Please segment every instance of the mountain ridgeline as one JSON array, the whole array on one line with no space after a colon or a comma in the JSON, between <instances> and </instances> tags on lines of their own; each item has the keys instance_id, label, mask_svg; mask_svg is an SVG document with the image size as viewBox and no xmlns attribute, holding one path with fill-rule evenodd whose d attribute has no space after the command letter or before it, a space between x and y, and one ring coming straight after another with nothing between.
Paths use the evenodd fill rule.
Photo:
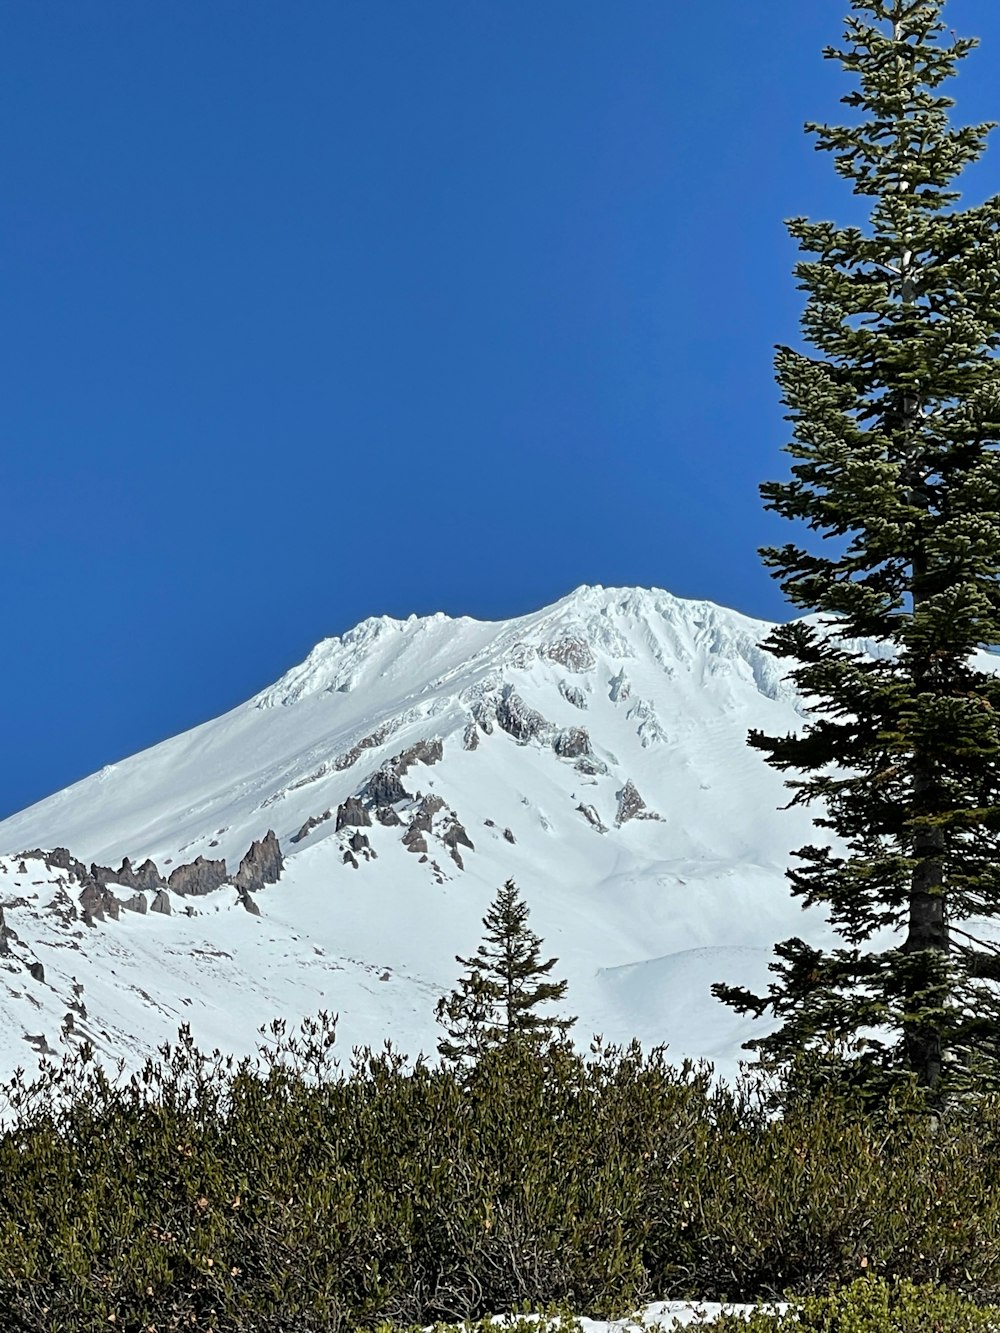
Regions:
<instances>
[{"instance_id":1,"label":"mountain ridgeline","mask_svg":"<svg viewBox=\"0 0 1000 1333\"><path fill-rule=\"evenodd\" d=\"M386 1036L412 1054L435 1049L434 1002L456 982L456 956L478 937L482 913L499 884L514 878L531 904L533 922L565 973L580 1035L670 1043L676 1055L706 1056L731 1070L754 1024L711 999L709 985L721 977L760 985L774 938L803 930L802 914L782 888L788 851L811 831L805 814L786 810L782 784L744 744L748 728L792 731L802 724L802 704L760 642L772 627L705 602L683 601L658 590L584 588L536 614L495 623L445 617L377 618L322 643L275 684L232 712L101 771L0 824L0 886L8 951L0 978L0 1063L12 1069L34 1050L52 1050L86 1038L100 1051L137 1061L187 1022L202 1042L240 1053L253 1048L258 1028L278 1014L293 1020L322 1008L339 1013L342 1042L379 1045ZM808 928L823 941L825 924L814 915Z\"/></svg>"}]
</instances>

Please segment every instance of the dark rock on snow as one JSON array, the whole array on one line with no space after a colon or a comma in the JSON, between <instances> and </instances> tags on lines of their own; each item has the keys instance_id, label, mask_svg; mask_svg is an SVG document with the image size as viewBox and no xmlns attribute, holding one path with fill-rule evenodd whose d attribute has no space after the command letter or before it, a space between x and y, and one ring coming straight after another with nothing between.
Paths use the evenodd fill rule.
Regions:
<instances>
[{"instance_id":1,"label":"dark rock on snow","mask_svg":"<svg viewBox=\"0 0 1000 1333\"><path fill-rule=\"evenodd\" d=\"M339 806L337 811L335 827L338 832L347 827L370 826L372 822L370 814L358 797L352 796Z\"/></svg>"},{"instance_id":2,"label":"dark rock on snow","mask_svg":"<svg viewBox=\"0 0 1000 1333\"><path fill-rule=\"evenodd\" d=\"M627 780L624 787L617 793L618 807L616 823L619 827L631 819L650 820L659 820L660 816L654 812L647 809L644 801L631 780Z\"/></svg>"},{"instance_id":3,"label":"dark rock on snow","mask_svg":"<svg viewBox=\"0 0 1000 1333\"><path fill-rule=\"evenodd\" d=\"M573 672L585 672L593 669L596 665L596 659L588 643L584 640L568 636L556 642L544 645L539 649L539 653L548 659L561 665L566 669Z\"/></svg>"},{"instance_id":4,"label":"dark rock on snow","mask_svg":"<svg viewBox=\"0 0 1000 1333\"><path fill-rule=\"evenodd\" d=\"M267 885L277 883L283 870L284 863L278 840L273 830L269 830L263 840L255 840L243 858L233 882L239 890L258 891Z\"/></svg>"},{"instance_id":5,"label":"dark rock on snow","mask_svg":"<svg viewBox=\"0 0 1000 1333\"><path fill-rule=\"evenodd\" d=\"M137 868L133 867L129 858L124 857L120 868L115 870L109 867L92 864L88 876L103 888L113 883L140 890L155 890L165 886L166 882L153 861L148 858Z\"/></svg>"},{"instance_id":6,"label":"dark rock on snow","mask_svg":"<svg viewBox=\"0 0 1000 1333\"><path fill-rule=\"evenodd\" d=\"M392 806L400 802L411 800L412 796L404 788L397 773L388 767L376 771L361 790L362 799L379 808Z\"/></svg>"},{"instance_id":7,"label":"dark rock on snow","mask_svg":"<svg viewBox=\"0 0 1000 1333\"><path fill-rule=\"evenodd\" d=\"M260 908L253 898L250 892L246 889L239 889L239 900L245 910L251 914L259 917L261 915Z\"/></svg>"},{"instance_id":8,"label":"dark rock on snow","mask_svg":"<svg viewBox=\"0 0 1000 1333\"><path fill-rule=\"evenodd\" d=\"M586 696L583 691L578 685L572 684L563 680L559 685L559 692L566 701L581 710L586 710L588 706Z\"/></svg>"},{"instance_id":9,"label":"dark rock on snow","mask_svg":"<svg viewBox=\"0 0 1000 1333\"><path fill-rule=\"evenodd\" d=\"M580 804L577 807L578 812L582 814L596 831L600 833L607 833L607 828L601 820L595 808L591 805Z\"/></svg>"},{"instance_id":10,"label":"dark rock on snow","mask_svg":"<svg viewBox=\"0 0 1000 1333\"><path fill-rule=\"evenodd\" d=\"M116 921L119 917L120 905L108 888L93 880L87 880L79 896L79 907L85 924L92 925L96 921L103 921L107 916Z\"/></svg>"},{"instance_id":11,"label":"dark rock on snow","mask_svg":"<svg viewBox=\"0 0 1000 1333\"><path fill-rule=\"evenodd\" d=\"M592 753L589 735L586 729L582 727L572 727L561 730L557 733L553 741L553 750L561 758L574 759L584 756L588 756Z\"/></svg>"},{"instance_id":12,"label":"dark rock on snow","mask_svg":"<svg viewBox=\"0 0 1000 1333\"><path fill-rule=\"evenodd\" d=\"M327 810L322 815L309 817L301 827L296 834L291 837L291 842L296 844L302 841L312 830L333 817L333 811Z\"/></svg>"},{"instance_id":13,"label":"dark rock on snow","mask_svg":"<svg viewBox=\"0 0 1000 1333\"><path fill-rule=\"evenodd\" d=\"M429 740L421 740L408 749L400 753L392 762L392 767L397 774L404 775L417 761L429 767L443 758L443 742L439 737Z\"/></svg>"},{"instance_id":14,"label":"dark rock on snow","mask_svg":"<svg viewBox=\"0 0 1000 1333\"><path fill-rule=\"evenodd\" d=\"M521 743L525 743L537 736L545 725L545 721L541 714L531 707L508 686L496 706L496 717L498 725L506 732Z\"/></svg>"},{"instance_id":15,"label":"dark rock on snow","mask_svg":"<svg viewBox=\"0 0 1000 1333\"><path fill-rule=\"evenodd\" d=\"M174 892L185 895L203 895L209 893L222 886L229 878L224 860L207 860L200 855L194 862L176 867L169 877L168 886ZM153 910L157 910L154 902Z\"/></svg>"}]
</instances>

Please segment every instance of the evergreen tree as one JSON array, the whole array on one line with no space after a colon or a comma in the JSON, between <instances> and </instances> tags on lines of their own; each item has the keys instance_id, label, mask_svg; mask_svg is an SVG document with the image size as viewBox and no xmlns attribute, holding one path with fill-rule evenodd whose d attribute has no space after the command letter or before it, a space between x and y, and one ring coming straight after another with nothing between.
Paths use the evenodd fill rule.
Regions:
<instances>
[{"instance_id":1,"label":"evergreen tree","mask_svg":"<svg viewBox=\"0 0 1000 1333\"><path fill-rule=\"evenodd\" d=\"M853 0L843 48L826 50L858 81L843 101L855 113L849 126L807 125L856 194L872 200L866 227L793 219L788 228L807 256L794 270L807 299L801 328L812 353L780 346L775 365L791 427L791 480L762 485L765 506L831 540L829 547L786 545L761 552L792 604L819 617L778 628L764 646L795 665L789 675L811 701L812 718L800 736L749 735L770 765L794 772L792 804L819 803L816 826L837 836L835 847L805 846L787 877L803 905L822 904L844 944L828 954L793 938L776 947L775 978L766 997L721 984L715 994L744 1013L771 1010L781 1023L774 1035L749 1044L779 1062L845 1042L855 1075L868 1082L908 1071L939 1097L956 1080L987 1077L998 1068L994 959L970 922L1000 916L1000 680L973 659L978 647L1000 643L1000 196L961 211L953 181L983 153L990 124L953 128L942 86L977 43L948 33L941 19L944 0Z\"/></svg>"},{"instance_id":2,"label":"evergreen tree","mask_svg":"<svg viewBox=\"0 0 1000 1333\"><path fill-rule=\"evenodd\" d=\"M512 879L499 890L483 920L487 932L473 959L456 956L456 961L468 970L451 993L438 1002L436 1014L448 1034L438 1044L439 1053L449 1061L476 1060L484 1051L518 1039L546 1046L570 1029L576 1020L539 1013L541 1007L565 998L567 981L552 982L547 978L558 959L540 960L541 938L527 927L529 910Z\"/></svg>"}]
</instances>

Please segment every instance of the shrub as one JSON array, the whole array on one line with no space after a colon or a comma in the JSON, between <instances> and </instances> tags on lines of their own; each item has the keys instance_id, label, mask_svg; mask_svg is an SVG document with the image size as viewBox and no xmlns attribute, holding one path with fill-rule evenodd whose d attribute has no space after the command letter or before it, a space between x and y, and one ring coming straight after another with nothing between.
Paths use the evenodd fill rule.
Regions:
<instances>
[{"instance_id":1,"label":"shrub","mask_svg":"<svg viewBox=\"0 0 1000 1333\"><path fill-rule=\"evenodd\" d=\"M345 1071L330 1061L331 1025L321 1020L293 1039L277 1025L263 1059L238 1063L198 1052L188 1033L132 1078L101 1071L87 1052L7 1086L7 1128L0 1138L0 1305L5 1333L105 1330L283 1333L474 1320L499 1312L558 1306L589 1314L622 1314L655 1298L772 1299L787 1292L815 1296L860 1276L935 1284L983 1301L1000 1295L1000 1102L984 1099L931 1122L917 1100L900 1099L869 1115L839 1093L790 1105L782 1119L770 1118L758 1088L714 1086L708 1070L631 1047L584 1056L563 1045L543 1051L513 1042L459 1072L406 1061L393 1050L359 1053Z\"/></svg>"},{"instance_id":2,"label":"shrub","mask_svg":"<svg viewBox=\"0 0 1000 1333\"><path fill-rule=\"evenodd\" d=\"M726 1315L710 1324L713 1333L973 1333L977 1330L997 1330L1000 1311L977 1307L955 1292L931 1285L917 1286L905 1280L891 1285L882 1280L861 1279L841 1290L823 1296L810 1298L780 1316L756 1311L749 1319L734 1314Z\"/></svg>"}]
</instances>

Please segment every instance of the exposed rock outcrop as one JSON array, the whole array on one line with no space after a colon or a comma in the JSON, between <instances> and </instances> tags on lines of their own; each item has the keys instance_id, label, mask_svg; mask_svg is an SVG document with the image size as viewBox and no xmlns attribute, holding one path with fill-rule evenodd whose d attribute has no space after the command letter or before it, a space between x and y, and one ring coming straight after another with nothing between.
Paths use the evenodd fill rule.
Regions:
<instances>
[{"instance_id":1,"label":"exposed rock outcrop","mask_svg":"<svg viewBox=\"0 0 1000 1333\"><path fill-rule=\"evenodd\" d=\"M154 890L166 886L166 881L153 861L148 858L137 868L133 867L129 858L124 856L121 867L117 870L96 864L91 865L89 875L98 885L105 887L112 883L139 890Z\"/></svg>"},{"instance_id":2,"label":"exposed rock outcrop","mask_svg":"<svg viewBox=\"0 0 1000 1333\"><path fill-rule=\"evenodd\" d=\"M644 801L631 780L627 780L624 787L617 793L618 807L616 818L616 825L620 827L631 819L659 820L660 816L656 813L647 809Z\"/></svg>"},{"instance_id":3,"label":"exposed rock outcrop","mask_svg":"<svg viewBox=\"0 0 1000 1333\"><path fill-rule=\"evenodd\" d=\"M496 701L492 696L488 696L476 699L472 706L473 718L480 729L487 735L492 734L494 727L494 721L496 717Z\"/></svg>"},{"instance_id":4,"label":"exposed rock outcrop","mask_svg":"<svg viewBox=\"0 0 1000 1333\"><path fill-rule=\"evenodd\" d=\"M615 703L627 701L631 694L631 684L623 666L618 673L609 680L609 699Z\"/></svg>"},{"instance_id":5,"label":"exposed rock outcrop","mask_svg":"<svg viewBox=\"0 0 1000 1333\"><path fill-rule=\"evenodd\" d=\"M150 911L161 914L167 915L171 915L171 906L169 896L166 890L161 889L156 894L150 906Z\"/></svg>"},{"instance_id":6,"label":"exposed rock outcrop","mask_svg":"<svg viewBox=\"0 0 1000 1333\"><path fill-rule=\"evenodd\" d=\"M467 751L477 750L479 743L479 728L474 719L467 724L463 737L463 748Z\"/></svg>"},{"instance_id":7,"label":"exposed rock outcrop","mask_svg":"<svg viewBox=\"0 0 1000 1333\"><path fill-rule=\"evenodd\" d=\"M554 752L561 758L573 759L591 755L592 751L589 735L586 729L582 727L573 727L564 729L556 733L552 743Z\"/></svg>"},{"instance_id":8,"label":"exposed rock outcrop","mask_svg":"<svg viewBox=\"0 0 1000 1333\"><path fill-rule=\"evenodd\" d=\"M76 904L64 886L60 886L47 906L44 910L49 914L53 915L65 925L71 924L79 919L79 912Z\"/></svg>"},{"instance_id":9,"label":"exposed rock outcrop","mask_svg":"<svg viewBox=\"0 0 1000 1333\"><path fill-rule=\"evenodd\" d=\"M337 771L342 771L354 764L365 750L372 748L377 748L386 742L399 727L400 723L394 719L379 727L372 733L359 741L348 751L336 759L334 766Z\"/></svg>"},{"instance_id":10,"label":"exposed rock outcrop","mask_svg":"<svg viewBox=\"0 0 1000 1333\"><path fill-rule=\"evenodd\" d=\"M582 814L593 828L600 833L607 833L607 828L601 820L595 808L591 805L581 803L576 807L578 812Z\"/></svg>"},{"instance_id":11,"label":"exposed rock outcrop","mask_svg":"<svg viewBox=\"0 0 1000 1333\"><path fill-rule=\"evenodd\" d=\"M351 796L337 808L335 828L337 833L346 827L371 826L372 820L369 812L358 796Z\"/></svg>"},{"instance_id":12,"label":"exposed rock outcrop","mask_svg":"<svg viewBox=\"0 0 1000 1333\"><path fill-rule=\"evenodd\" d=\"M333 810L327 810L322 815L309 817L301 827L296 834L291 837L290 841L295 844L301 842L312 830L333 817Z\"/></svg>"},{"instance_id":13,"label":"exposed rock outcrop","mask_svg":"<svg viewBox=\"0 0 1000 1333\"><path fill-rule=\"evenodd\" d=\"M261 913L259 906L248 889L238 887L239 900L244 909L251 914L259 917Z\"/></svg>"},{"instance_id":14,"label":"exposed rock outcrop","mask_svg":"<svg viewBox=\"0 0 1000 1333\"><path fill-rule=\"evenodd\" d=\"M361 861L367 862L377 859L377 853L372 846L368 835L357 829L341 847L344 863L359 868Z\"/></svg>"},{"instance_id":15,"label":"exposed rock outcrop","mask_svg":"<svg viewBox=\"0 0 1000 1333\"><path fill-rule=\"evenodd\" d=\"M524 670L537 660L540 650L534 645L521 642L517 642L509 649L507 655L507 662L516 669Z\"/></svg>"},{"instance_id":16,"label":"exposed rock outcrop","mask_svg":"<svg viewBox=\"0 0 1000 1333\"><path fill-rule=\"evenodd\" d=\"M237 889L253 892L261 890L267 885L277 883L284 867L284 861L277 838L273 830L269 830L263 839L253 841L248 851L242 859L238 870L233 882Z\"/></svg>"},{"instance_id":17,"label":"exposed rock outcrop","mask_svg":"<svg viewBox=\"0 0 1000 1333\"><path fill-rule=\"evenodd\" d=\"M557 641L540 647L539 654L544 657L563 666L568 671L580 673L592 670L596 665L596 660L588 642L580 638L567 636Z\"/></svg>"},{"instance_id":18,"label":"exposed rock outcrop","mask_svg":"<svg viewBox=\"0 0 1000 1333\"><path fill-rule=\"evenodd\" d=\"M57 847L51 850L35 849L18 853L18 857L25 858L20 861L18 873L27 874L25 861L30 859L39 860L50 869L61 870L83 882L89 877L86 866L69 852L66 847Z\"/></svg>"},{"instance_id":19,"label":"exposed rock outcrop","mask_svg":"<svg viewBox=\"0 0 1000 1333\"><path fill-rule=\"evenodd\" d=\"M418 830L422 832L430 832L432 828L433 817L445 808L445 802L439 797L432 794L422 797L411 818L409 828Z\"/></svg>"},{"instance_id":20,"label":"exposed rock outcrop","mask_svg":"<svg viewBox=\"0 0 1000 1333\"><path fill-rule=\"evenodd\" d=\"M583 775L593 777L606 775L608 771L606 764L595 756L588 754L580 757L574 765L575 770Z\"/></svg>"},{"instance_id":21,"label":"exposed rock outcrop","mask_svg":"<svg viewBox=\"0 0 1000 1333\"><path fill-rule=\"evenodd\" d=\"M440 761L443 757L443 741L439 738L434 738L430 740L421 740L399 754L394 760L390 761L392 769L399 775L404 775L412 766L418 762L428 766Z\"/></svg>"},{"instance_id":22,"label":"exposed rock outcrop","mask_svg":"<svg viewBox=\"0 0 1000 1333\"><path fill-rule=\"evenodd\" d=\"M372 775L361 789L361 798L365 803L380 808L390 807L398 803L414 799L412 795L405 790L398 774L392 767L386 766Z\"/></svg>"},{"instance_id":23,"label":"exposed rock outcrop","mask_svg":"<svg viewBox=\"0 0 1000 1333\"><path fill-rule=\"evenodd\" d=\"M420 829L411 824L402 837L403 846L410 852L426 854L428 847L425 835Z\"/></svg>"},{"instance_id":24,"label":"exposed rock outcrop","mask_svg":"<svg viewBox=\"0 0 1000 1333\"><path fill-rule=\"evenodd\" d=\"M538 736L546 724L541 714L526 703L511 687L507 687L496 706L496 717L498 725L516 740L523 744Z\"/></svg>"},{"instance_id":25,"label":"exposed rock outcrop","mask_svg":"<svg viewBox=\"0 0 1000 1333\"><path fill-rule=\"evenodd\" d=\"M208 860L199 855L194 862L177 866L169 876L168 885L171 891L183 895L199 896L212 892L226 883L229 877L224 860ZM154 901L153 910L158 910Z\"/></svg>"},{"instance_id":26,"label":"exposed rock outcrop","mask_svg":"<svg viewBox=\"0 0 1000 1333\"><path fill-rule=\"evenodd\" d=\"M413 796L403 785L401 779L417 762L429 766L439 761L443 755L443 742L438 738L428 740L421 740L384 763L365 783L360 789L359 798L368 809L374 809L381 822L388 823L392 821L381 818L381 812L386 811L399 804L413 800Z\"/></svg>"},{"instance_id":27,"label":"exposed rock outcrop","mask_svg":"<svg viewBox=\"0 0 1000 1333\"><path fill-rule=\"evenodd\" d=\"M402 838L402 842L408 851L423 854L429 852L426 835L431 833L434 816L445 808L445 802L437 795L425 795L412 813L407 829Z\"/></svg>"},{"instance_id":28,"label":"exposed rock outcrop","mask_svg":"<svg viewBox=\"0 0 1000 1333\"><path fill-rule=\"evenodd\" d=\"M40 857L49 868L59 868L80 876L82 869L82 863L70 853L66 847L57 847L47 853L39 852L26 853L22 855Z\"/></svg>"},{"instance_id":29,"label":"exposed rock outcrop","mask_svg":"<svg viewBox=\"0 0 1000 1333\"><path fill-rule=\"evenodd\" d=\"M653 704L647 700L638 697L632 704L627 713L628 719L637 721L636 731L643 748L647 748L652 744L664 743L668 740L668 736L657 716Z\"/></svg>"},{"instance_id":30,"label":"exposed rock outcrop","mask_svg":"<svg viewBox=\"0 0 1000 1333\"><path fill-rule=\"evenodd\" d=\"M561 679L559 686L559 692L569 703L581 710L586 710L588 706L585 692L577 685Z\"/></svg>"},{"instance_id":31,"label":"exposed rock outcrop","mask_svg":"<svg viewBox=\"0 0 1000 1333\"><path fill-rule=\"evenodd\" d=\"M451 812L441 834L442 840L459 869L464 869L464 863L458 849L460 845L474 851L474 846L465 828L460 822L454 812Z\"/></svg>"},{"instance_id":32,"label":"exposed rock outcrop","mask_svg":"<svg viewBox=\"0 0 1000 1333\"><path fill-rule=\"evenodd\" d=\"M120 911L120 904L108 888L92 879L88 879L79 896L79 908L85 924L93 925L95 921L103 921L109 917L113 920L119 919Z\"/></svg>"},{"instance_id":33,"label":"exposed rock outcrop","mask_svg":"<svg viewBox=\"0 0 1000 1333\"><path fill-rule=\"evenodd\" d=\"M133 870L127 857L125 857L119 872L119 882L135 889L154 891L165 886L166 881L153 861L149 857L138 867Z\"/></svg>"}]
</instances>

